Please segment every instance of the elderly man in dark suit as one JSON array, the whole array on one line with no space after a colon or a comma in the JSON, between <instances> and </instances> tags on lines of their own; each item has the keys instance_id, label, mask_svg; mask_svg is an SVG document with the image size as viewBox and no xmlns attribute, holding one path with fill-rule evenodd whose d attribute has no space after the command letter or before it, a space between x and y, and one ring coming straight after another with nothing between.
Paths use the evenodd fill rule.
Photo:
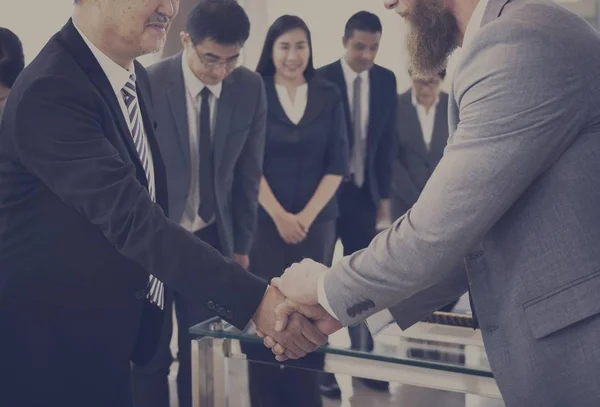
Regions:
<instances>
[{"instance_id":1,"label":"elderly man in dark suit","mask_svg":"<svg viewBox=\"0 0 600 407\"><path fill-rule=\"evenodd\" d=\"M187 18L185 33L180 36L185 50L148 68L158 126L156 135L167 172L170 218L195 235L244 267L248 269L248 257L255 230L264 147L267 106L263 82L259 75L243 67L236 68L242 47L249 35L250 23L245 11L236 1L209 0L197 3ZM168 373L172 359L169 346L172 330L171 313L167 313L163 337L156 360L146 368L134 370L136 404L142 406L168 406ZM179 293L173 295L178 325L178 351L179 367L177 381L180 407L191 407L191 340L187 331L190 326L209 317L209 313L196 309Z\"/></svg>"},{"instance_id":2,"label":"elderly man in dark suit","mask_svg":"<svg viewBox=\"0 0 600 407\"><path fill-rule=\"evenodd\" d=\"M397 132L398 136L397 155L393 165L390 210L391 219L396 220L406 212L415 203L428 180L441 158L448 139L448 94L440 91L440 86L446 75L445 69L436 75L424 76L409 71L413 85L409 90L398 96L397 117Z\"/></svg>"},{"instance_id":3,"label":"elderly man in dark suit","mask_svg":"<svg viewBox=\"0 0 600 407\"><path fill-rule=\"evenodd\" d=\"M72 19L57 33L14 83L0 130L0 394L0 405L16 407L44 406L131 407L130 360L142 364L153 357L161 332L164 306L163 283L185 295L195 308L210 310L243 329L252 319L260 330L279 335L274 328L274 307L284 299L280 293L166 217L167 205L166 174L156 139L148 76L135 57L159 50L178 7L178 0L77 0ZM297 316L300 334L284 333L296 357L327 340L306 320Z\"/></svg>"}]
</instances>

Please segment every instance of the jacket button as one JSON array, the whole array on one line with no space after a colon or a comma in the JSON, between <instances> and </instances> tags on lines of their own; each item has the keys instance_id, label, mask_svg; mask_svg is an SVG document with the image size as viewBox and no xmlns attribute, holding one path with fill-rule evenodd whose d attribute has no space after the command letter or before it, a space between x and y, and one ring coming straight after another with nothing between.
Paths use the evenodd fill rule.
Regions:
<instances>
[{"instance_id":1,"label":"jacket button","mask_svg":"<svg viewBox=\"0 0 600 407\"><path fill-rule=\"evenodd\" d=\"M208 301L207 305L208 309L212 311L215 310L215 305L213 301Z\"/></svg>"},{"instance_id":2,"label":"jacket button","mask_svg":"<svg viewBox=\"0 0 600 407\"><path fill-rule=\"evenodd\" d=\"M355 307L351 307L347 309L347 313L350 317L354 318L356 315L356 311Z\"/></svg>"}]
</instances>

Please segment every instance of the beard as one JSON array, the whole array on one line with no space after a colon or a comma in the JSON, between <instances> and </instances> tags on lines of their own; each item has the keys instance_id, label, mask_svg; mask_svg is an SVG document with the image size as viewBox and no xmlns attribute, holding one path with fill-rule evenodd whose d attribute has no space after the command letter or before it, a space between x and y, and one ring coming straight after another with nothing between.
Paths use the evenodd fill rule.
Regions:
<instances>
[{"instance_id":1,"label":"beard","mask_svg":"<svg viewBox=\"0 0 600 407\"><path fill-rule=\"evenodd\" d=\"M419 75L429 77L438 75L446 66L448 58L458 45L459 29L457 20L451 12L442 4L442 0L416 0L414 8L405 16L411 27L407 40L408 52L412 71Z\"/></svg>"}]
</instances>

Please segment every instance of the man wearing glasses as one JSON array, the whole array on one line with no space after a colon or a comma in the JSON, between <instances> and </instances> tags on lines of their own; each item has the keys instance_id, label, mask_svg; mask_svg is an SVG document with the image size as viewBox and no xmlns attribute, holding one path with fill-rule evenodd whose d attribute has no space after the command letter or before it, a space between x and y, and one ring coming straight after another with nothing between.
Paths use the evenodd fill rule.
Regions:
<instances>
[{"instance_id":1,"label":"man wearing glasses","mask_svg":"<svg viewBox=\"0 0 600 407\"><path fill-rule=\"evenodd\" d=\"M198 3L188 16L185 32L180 33L184 51L149 67L149 73L157 120L157 137L167 170L170 218L247 269L249 264L248 256L254 232L265 137L266 101L264 87L260 76L243 67L236 68L241 50L249 35L250 22L243 9L234 1L209 0ZM167 378L172 358L169 347L172 330L172 313L168 312L160 348L154 361L147 367L133 367L135 405L169 407ZM178 327L179 370L177 380L180 407L191 407L191 379L189 326L211 317L193 308L177 293L167 293L167 306L175 305Z\"/></svg>"}]
</instances>

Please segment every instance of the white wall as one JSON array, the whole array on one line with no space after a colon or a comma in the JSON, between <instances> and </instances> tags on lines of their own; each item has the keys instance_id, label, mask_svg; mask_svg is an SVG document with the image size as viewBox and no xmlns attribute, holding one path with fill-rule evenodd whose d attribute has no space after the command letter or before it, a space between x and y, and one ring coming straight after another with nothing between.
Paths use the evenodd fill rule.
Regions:
<instances>
[{"instance_id":1,"label":"white wall","mask_svg":"<svg viewBox=\"0 0 600 407\"><path fill-rule=\"evenodd\" d=\"M381 65L395 72L398 83L398 92L403 91L409 87L410 83L407 71L407 60L405 42L407 27L405 22L394 13L385 9L382 0L240 0L250 17L252 24L251 37L245 48L244 63L249 69L255 69L268 27L275 19L284 14L290 14L297 15L305 20L312 33L314 58L315 66L318 67L340 58L344 51L341 40L346 22L351 15L360 10L366 10L378 15L382 22L383 30L382 41L376 62ZM450 74L453 65L449 67ZM445 81L447 86L450 81Z\"/></svg>"},{"instance_id":2,"label":"white wall","mask_svg":"<svg viewBox=\"0 0 600 407\"><path fill-rule=\"evenodd\" d=\"M71 15L73 8L73 0L0 0L0 27L6 27L15 33L20 39L23 45L26 63L31 62L43 47L48 40L66 23ZM147 64L157 60L158 55L151 55L140 58L140 63Z\"/></svg>"}]
</instances>

